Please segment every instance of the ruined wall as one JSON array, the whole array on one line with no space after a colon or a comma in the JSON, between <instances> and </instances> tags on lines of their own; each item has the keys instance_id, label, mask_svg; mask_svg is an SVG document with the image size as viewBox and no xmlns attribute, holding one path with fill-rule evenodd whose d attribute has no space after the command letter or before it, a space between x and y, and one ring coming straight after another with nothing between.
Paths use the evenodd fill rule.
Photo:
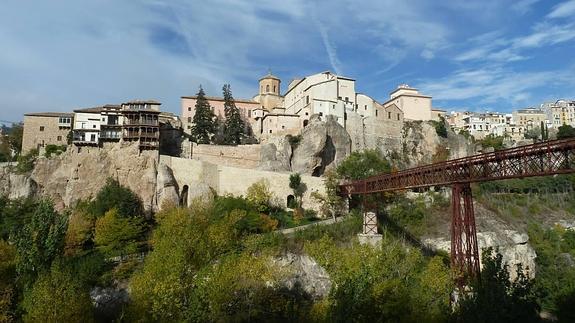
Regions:
<instances>
[{"instance_id":1,"label":"ruined wall","mask_svg":"<svg viewBox=\"0 0 575 323\"><path fill-rule=\"evenodd\" d=\"M287 196L294 193L289 187L289 173L280 173L258 170L249 170L233 167L218 165L202 161L179 158L167 156L160 156L160 165L166 165L171 169L181 191L184 186L188 186L190 190L190 196L196 196L193 190L200 185L206 184L215 190L219 195L229 194L245 196L247 188L254 183L263 180L267 181L270 189L276 199L276 204L287 207ZM318 210L319 206L311 197L311 193L315 191L321 194L325 193L325 191L322 178L302 175L302 182L306 184L307 188L303 198L303 207ZM191 197L187 200L191 202Z\"/></svg>"},{"instance_id":2,"label":"ruined wall","mask_svg":"<svg viewBox=\"0 0 575 323\"><path fill-rule=\"evenodd\" d=\"M193 143L191 146L191 158L196 160L209 162L214 164L251 169L256 168L260 161L261 145L245 145L235 146L217 145L197 144Z\"/></svg>"}]
</instances>

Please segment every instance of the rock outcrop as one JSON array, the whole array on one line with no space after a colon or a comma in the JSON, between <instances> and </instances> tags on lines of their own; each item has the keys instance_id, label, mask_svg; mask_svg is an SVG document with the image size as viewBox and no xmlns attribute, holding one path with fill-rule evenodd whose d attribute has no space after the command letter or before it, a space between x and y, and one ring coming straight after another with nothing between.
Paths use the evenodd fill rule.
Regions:
<instances>
[{"instance_id":1,"label":"rock outcrop","mask_svg":"<svg viewBox=\"0 0 575 323\"><path fill-rule=\"evenodd\" d=\"M37 189L37 183L27 175L21 174L15 174L11 172L9 167L0 167L0 196L6 196L11 199L16 199L31 196L35 194Z\"/></svg>"},{"instance_id":2,"label":"rock outcrop","mask_svg":"<svg viewBox=\"0 0 575 323\"><path fill-rule=\"evenodd\" d=\"M335 166L349 155L351 148L351 138L348 133L337 121L335 117L331 116L321 117L318 115L313 115L310 119L308 124L302 131L299 137L299 141L294 143L290 143L289 136L270 138L263 148L262 148L259 169L264 170L297 172L301 174L316 176L320 176L329 168Z\"/></svg>"},{"instance_id":3,"label":"rock outcrop","mask_svg":"<svg viewBox=\"0 0 575 323\"><path fill-rule=\"evenodd\" d=\"M329 275L314 259L304 254L287 253L275 260L276 265L287 272L287 276L284 282L285 286L289 289L293 289L297 287L301 287L305 293L309 294L314 299L321 299L327 297L331 289L332 285Z\"/></svg>"}]
</instances>

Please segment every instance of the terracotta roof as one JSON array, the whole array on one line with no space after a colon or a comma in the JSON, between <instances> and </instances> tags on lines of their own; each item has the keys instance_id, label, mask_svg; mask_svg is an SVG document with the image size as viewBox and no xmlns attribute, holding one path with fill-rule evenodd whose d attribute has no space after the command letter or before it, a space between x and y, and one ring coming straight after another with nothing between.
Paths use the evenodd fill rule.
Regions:
<instances>
[{"instance_id":1,"label":"terracotta roof","mask_svg":"<svg viewBox=\"0 0 575 323\"><path fill-rule=\"evenodd\" d=\"M68 117L72 117L73 115L73 113L61 112L35 112L33 113L27 113L23 115L27 116L31 116L46 117L59 117L63 116Z\"/></svg>"}]
</instances>

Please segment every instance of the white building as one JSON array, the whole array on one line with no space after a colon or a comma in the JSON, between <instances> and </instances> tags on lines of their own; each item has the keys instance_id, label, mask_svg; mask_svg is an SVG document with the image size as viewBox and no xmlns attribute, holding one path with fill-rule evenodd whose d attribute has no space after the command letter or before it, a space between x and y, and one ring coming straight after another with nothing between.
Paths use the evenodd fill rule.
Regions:
<instances>
[{"instance_id":1,"label":"white building","mask_svg":"<svg viewBox=\"0 0 575 323\"><path fill-rule=\"evenodd\" d=\"M390 99L383 104L384 107L394 104L403 111L405 119L412 120L421 120L425 121L429 120L433 120L432 111L432 97L426 95L420 94L418 90L409 86L406 84L402 84L395 90L390 93Z\"/></svg>"}]
</instances>

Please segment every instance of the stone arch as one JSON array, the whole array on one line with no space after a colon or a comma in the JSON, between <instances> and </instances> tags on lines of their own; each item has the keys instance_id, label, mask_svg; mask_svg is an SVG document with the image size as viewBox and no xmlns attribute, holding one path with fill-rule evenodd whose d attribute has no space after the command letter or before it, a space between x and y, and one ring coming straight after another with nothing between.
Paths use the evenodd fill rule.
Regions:
<instances>
[{"instance_id":1,"label":"stone arch","mask_svg":"<svg viewBox=\"0 0 575 323\"><path fill-rule=\"evenodd\" d=\"M187 207L188 205L188 195L189 187L188 185L184 185L182 188L182 192L181 192L179 204L183 207Z\"/></svg>"},{"instance_id":2,"label":"stone arch","mask_svg":"<svg viewBox=\"0 0 575 323\"><path fill-rule=\"evenodd\" d=\"M289 207L295 203L295 196L291 194L287 196L286 201L286 206Z\"/></svg>"}]
</instances>

